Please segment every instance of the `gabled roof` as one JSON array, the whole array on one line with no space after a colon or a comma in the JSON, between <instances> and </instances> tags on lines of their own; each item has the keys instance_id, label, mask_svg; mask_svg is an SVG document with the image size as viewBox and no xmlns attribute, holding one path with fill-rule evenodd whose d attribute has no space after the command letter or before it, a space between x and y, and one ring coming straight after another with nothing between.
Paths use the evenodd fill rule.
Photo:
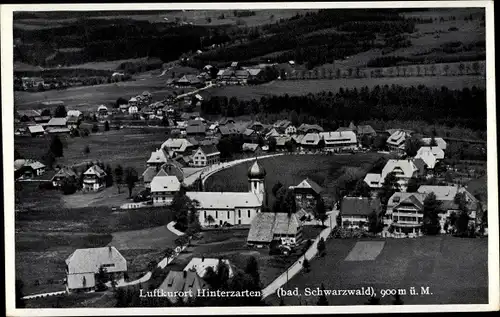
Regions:
<instances>
[{"instance_id":1,"label":"gabled roof","mask_svg":"<svg viewBox=\"0 0 500 317\"><path fill-rule=\"evenodd\" d=\"M188 120L187 125L190 126L200 126L204 125L203 121L199 120Z\"/></svg>"},{"instance_id":2,"label":"gabled roof","mask_svg":"<svg viewBox=\"0 0 500 317\"><path fill-rule=\"evenodd\" d=\"M259 145L258 144L250 143L244 143L242 146L242 150L245 151L249 151L253 152L256 151Z\"/></svg>"},{"instance_id":3,"label":"gabled roof","mask_svg":"<svg viewBox=\"0 0 500 317\"><path fill-rule=\"evenodd\" d=\"M349 132L355 131L354 129L347 127L340 127L335 131L338 132L346 132L351 131Z\"/></svg>"},{"instance_id":4,"label":"gabled roof","mask_svg":"<svg viewBox=\"0 0 500 317\"><path fill-rule=\"evenodd\" d=\"M306 133L312 130L320 132L323 132L323 128L318 125L314 124L310 125L311 124L307 124L303 123L305 124L300 125L298 129L297 130L301 132Z\"/></svg>"},{"instance_id":5,"label":"gabled roof","mask_svg":"<svg viewBox=\"0 0 500 317\"><path fill-rule=\"evenodd\" d=\"M157 172L155 167L149 166L151 167L146 168L146 169L142 174L142 178L144 183L150 183L155 176L156 176Z\"/></svg>"},{"instance_id":6,"label":"gabled roof","mask_svg":"<svg viewBox=\"0 0 500 317\"><path fill-rule=\"evenodd\" d=\"M418 159L422 160L429 169L434 169L436 162L436 157L432 152L428 151L420 151L420 149L415 158Z\"/></svg>"},{"instance_id":7,"label":"gabled roof","mask_svg":"<svg viewBox=\"0 0 500 317\"><path fill-rule=\"evenodd\" d=\"M323 188L315 182L308 178L307 178L302 181L302 182L295 186L290 186L291 189L310 189L314 191L315 193L319 195L322 191L323 193Z\"/></svg>"},{"instance_id":8,"label":"gabled roof","mask_svg":"<svg viewBox=\"0 0 500 317\"><path fill-rule=\"evenodd\" d=\"M320 137L325 141L325 145L334 145L338 144L341 145L347 143L355 144L357 142L355 133L351 131L345 131L341 132L323 132L319 133Z\"/></svg>"},{"instance_id":9,"label":"gabled roof","mask_svg":"<svg viewBox=\"0 0 500 317\"><path fill-rule=\"evenodd\" d=\"M236 207L240 207L244 208L249 207L261 207L262 204L254 193L248 192L187 192L186 194L190 199L199 201L199 209L233 209Z\"/></svg>"},{"instance_id":10,"label":"gabled roof","mask_svg":"<svg viewBox=\"0 0 500 317\"><path fill-rule=\"evenodd\" d=\"M168 298L172 303L176 303L181 297L184 302L189 300L188 296L184 297L172 296L181 292L185 293L186 292L192 293L194 297L198 295L198 290L209 288L207 284L196 272L190 271L175 271L171 270L165 279L162 283L158 288L164 291Z\"/></svg>"},{"instance_id":11,"label":"gabled roof","mask_svg":"<svg viewBox=\"0 0 500 317\"><path fill-rule=\"evenodd\" d=\"M403 172L403 176L407 178L411 178L413 176L414 172L418 171L418 169L415 165L412 160L402 160L390 159L386 164L383 169L381 174L382 182L388 174L392 172L396 169L400 170Z\"/></svg>"},{"instance_id":12,"label":"gabled roof","mask_svg":"<svg viewBox=\"0 0 500 317\"><path fill-rule=\"evenodd\" d=\"M250 136L255 133L255 131L251 129L248 129L248 128L242 133L246 136Z\"/></svg>"},{"instance_id":13,"label":"gabled roof","mask_svg":"<svg viewBox=\"0 0 500 317\"><path fill-rule=\"evenodd\" d=\"M166 192L164 191L172 192L179 191L180 189L180 183L176 176L159 176L157 175L152 179L151 184L151 192ZM164 172L162 169L160 172Z\"/></svg>"},{"instance_id":14,"label":"gabled roof","mask_svg":"<svg viewBox=\"0 0 500 317\"><path fill-rule=\"evenodd\" d=\"M55 118L55 117L51 119L50 120L47 124L49 126L66 126L67 121L66 118Z\"/></svg>"},{"instance_id":15,"label":"gabled roof","mask_svg":"<svg viewBox=\"0 0 500 317\"><path fill-rule=\"evenodd\" d=\"M408 205L408 204L416 206L418 209L422 210L424 206L423 199L422 201L422 196L418 194L412 194L405 198L401 200L400 200L399 204L395 205L394 208L396 208L400 206Z\"/></svg>"},{"instance_id":16,"label":"gabled roof","mask_svg":"<svg viewBox=\"0 0 500 317\"><path fill-rule=\"evenodd\" d=\"M41 115L39 111L33 110L17 110L16 112L19 117L24 117L22 116L31 117L37 117Z\"/></svg>"},{"instance_id":17,"label":"gabled roof","mask_svg":"<svg viewBox=\"0 0 500 317\"><path fill-rule=\"evenodd\" d=\"M300 145L311 145L315 146L318 145L321 138L319 134L320 133L307 133L302 139L300 143L302 144Z\"/></svg>"},{"instance_id":18,"label":"gabled roof","mask_svg":"<svg viewBox=\"0 0 500 317\"><path fill-rule=\"evenodd\" d=\"M53 177L53 179L57 177L59 178L59 177L63 178L70 177L77 177L76 173L71 169L66 167L65 168L61 168Z\"/></svg>"},{"instance_id":19,"label":"gabled roof","mask_svg":"<svg viewBox=\"0 0 500 317\"><path fill-rule=\"evenodd\" d=\"M467 197L471 200L476 201L475 197L467 191L464 187L454 186L448 186L428 185L422 185L416 190L420 193L428 194L432 192L436 195L437 200L446 201L444 200L449 200L453 201L456 194L459 193L465 192Z\"/></svg>"},{"instance_id":20,"label":"gabled roof","mask_svg":"<svg viewBox=\"0 0 500 317\"><path fill-rule=\"evenodd\" d=\"M81 111L79 110L68 110L66 116L69 117L78 117L83 115Z\"/></svg>"},{"instance_id":21,"label":"gabled roof","mask_svg":"<svg viewBox=\"0 0 500 317\"><path fill-rule=\"evenodd\" d=\"M220 260L229 267L229 277L232 277L234 273L231 263L226 259L211 258L207 258L193 257L183 270L184 271L193 271L197 273L201 278L204 278L208 267L212 267L215 273L217 271Z\"/></svg>"},{"instance_id":22,"label":"gabled roof","mask_svg":"<svg viewBox=\"0 0 500 317\"><path fill-rule=\"evenodd\" d=\"M343 197L341 204L341 213L343 216L350 215L360 215L367 216L371 214L374 210L378 213L380 205L380 201L378 198L374 199L363 197Z\"/></svg>"},{"instance_id":23,"label":"gabled roof","mask_svg":"<svg viewBox=\"0 0 500 317\"><path fill-rule=\"evenodd\" d=\"M161 149L165 148L180 152L184 152L188 147L193 146L187 139L177 138L170 138L162 144Z\"/></svg>"},{"instance_id":24,"label":"gabled roof","mask_svg":"<svg viewBox=\"0 0 500 317\"><path fill-rule=\"evenodd\" d=\"M14 161L14 170L16 170L16 171L23 167L31 167L31 168L36 170L37 169L43 168L46 166L42 163L31 159L19 159Z\"/></svg>"},{"instance_id":25,"label":"gabled roof","mask_svg":"<svg viewBox=\"0 0 500 317\"><path fill-rule=\"evenodd\" d=\"M205 155L220 154L219 150L213 145L203 145L199 148Z\"/></svg>"},{"instance_id":26,"label":"gabled roof","mask_svg":"<svg viewBox=\"0 0 500 317\"><path fill-rule=\"evenodd\" d=\"M249 75L253 76L257 76L258 74L262 72L262 69L256 68L258 69L250 68L248 69L247 70L249 74Z\"/></svg>"},{"instance_id":27,"label":"gabled roof","mask_svg":"<svg viewBox=\"0 0 500 317\"><path fill-rule=\"evenodd\" d=\"M285 146L287 142L292 140L292 137L287 135L285 136L279 136L275 137L276 141L276 146L281 146L279 147Z\"/></svg>"},{"instance_id":28,"label":"gabled roof","mask_svg":"<svg viewBox=\"0 0 500 317\"><path fill-rule=\"evenodd\" d=\"M147 162L148 163L164 163L168 160L167 159L165 152L161 149L157 149L156 151L152 152L150 157Z\"/></svg>"},{"instance_id":29,"label":"gabled roof","mask_svg":"<svg viewBox=\"0 0 500 317\"><path fill-rule=\"evenodd\" d=\"M292 137L295 141L297 144L300 144L302 140L304 137L304 135L298 134L294 134L293 136L292 134Z\"/></svg>"},{"instance_id":30,"label":"gabled roof","mask_svg":"<svg viewBox=\"0 0 500 317\"><path fill-rule=\"evenodd\" d=\"M296 214L280 213L268 213L262 212L257 214L252 221L250 230L247 239L248 243L270 243L273 239L274 235L296 235L301 225L301 223Z\"/></svg>"},{"instance_id":31,"label":"gabled roof","mask_svg":"<svg viewBox=\"0 0 500 317\"><path fill-rule=\"evenodd\" d=\"M161 166L161 170L158 174L163 171L165 173L170 176L175 176L181 182L182 182L184 178L184 174L182 170L182 166L178 161L174 160L169 160L169 161Z\"/></svg>"},{"instance_id":32,"label":"gabled roof","mask_svg":"<svg viewBox=\"0 0 500 317\"><path fill-rule=\"evenodd\" d=\"M423 207L423 203L425 199L426 195L427 194L418 193L400 192L396 192L389 198L388 203L388 208L393 208L399 205L403 202L406 204L410 203L415 205L420 208L419 206ZM409 197L414 197L412 198Z\"/></svg>"},{"instance_id":33,"label":"gabled roof","mask_svg":"<svg viewBox=\"0 0 500 317\"><path fill-rule=\"evenodd\" d=\"M187 126L186 129L186 133L189 134L202 134L206 133L206 127L203 125L198 125L196 126Z\"/></svg>"},{"instance_id":34,"label":"gabled roof","mask_svg":"<svg viewBox=\"0 0 500 317\"><path fill-rule=\"evenodd\" d=\"M43 126L39 125L35 125L31 126L28 126L28 129L30 133L44 133L44 129Z\"/></svg>"},{"instance_id":35,"label":"gabled roof","mask_svg":"<svg viewBox=\"0 0 500 317\"><path fill-rule=\"evenodd\" d=\"M446 149L447 145L446 141L442 138L436 137L433 139L435 139L437 146L443 150L444 152ZM421 141L422 141L424 145L426 145L430 146L432 138L422 138Z\"/></svg>"},{"instance_id":36,"label":"gabled roof","mask_svg":"<svg viewBox=\"0 0 500 317\"><path fill-rule=\"evenodd\" d=\"M103 177L107 175L103 169L97 165L93 165L83 174L86 175L95 175L98 177Z\"/></svg>"},{"instance_id":37,"label":"gabled roof","mask_svg":"<svg viewBox=\"0 0 500 317\"><path fill-rule=\"evenodd\" d=\"M398 147L402 149L406 148L405 147L405 143L406 139L410 138L412 136L406 131L402 130L398 130L394 132L393 132L387 140L387 144Z\"/></svg>"},{"instance_id":38,"label":"gabled roof","mask_svg":"<svg viewBox=\"0 0 500 317\"><path fill-rule=\"evenodd\" d=\"M432 153L435 157L436 159L440 160L444 159L444 152L440 147L436 146L431 147L429 146L422 146L417 152L417 153L416 157L426 152Z\"/></svg>"},{"instance_id":39,"label":"gabled roof","mask_svg":"<svg viewBox=\"0 0 500 317\"><path fill-rule=\"evenodd\" d=\"M378 188L382 187L381 176L381 174L373 173L367 173L364 179L364 182L370 187L374 188Z\"/></svg>"},{"instance_id":40,"label":"gabled roof","mask_svg":"<svg viewBox=\"0 0 500 317\"><path fill-rule=\"evenodd\" d=\"M104 105L100 105L97 109L97 111L106 110L107 112L108 108Z\"/></svg>"},{"instance_id":41,"label":"gabled roof","mask_svg":"<svg viewBox=\"0 0 500 317\"><path fill-rule=\"evenodd\" d=\"M191 74L187 74L189 75L185 75L178 80L177 83L182 83L197 84L202 82L196 77L198 76Z\"/></svg>"},{"instance_id":42,"label":"gabled roof","mask_svg":"<svg viewBox=\"0 0 500 317\"><path fill-rule=\"evenodd\" d=\"M266 139L272 137L277 137L281 135L276 129L277 128L273 128L267 133L266 133L265 137Z\"/></svg>"},{"instance_id":43,"label":"gabled roof","mask_svg":"<svg viewBox=\"0 0 500 317\"><path fill-rule=\"evenodd\" d=\"M357 128L357 134L360 135L364 135L366 134L371 135L375 135L376 133L376 131L369 125L358 125Z\"/></svg>"},{"instance_id":44,"label":"gabled roof","mask_svg":"<svg viewBox=\"0 0 500 317\"><path fill-rule=\"evenodd\" d=\"M88 273L97 273L102 265L110 264L114 264L114 266L110 266L106 268L108 272L122 272L127 270L127 265L126 260L114 246L110 246L108 247L78 249L73 252L66 260L69 274Z\"/></svg>"}]
</instances>

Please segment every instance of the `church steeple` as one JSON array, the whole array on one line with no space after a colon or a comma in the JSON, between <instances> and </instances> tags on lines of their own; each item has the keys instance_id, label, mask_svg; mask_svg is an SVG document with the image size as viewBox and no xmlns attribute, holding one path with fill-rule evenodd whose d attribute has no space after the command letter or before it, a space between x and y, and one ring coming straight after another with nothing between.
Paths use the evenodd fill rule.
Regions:
<instances>
[{"instance_id":1,"label":"church steeple","mask_svg":"<svg viewBox=\"0 0 500 317\"><path fill-rule=\"evenodd\" d=\"M264 206L266 205L265 188L264 180L266 175L265 169L259 164L257 158L249 169L247 174L249 181L249 191L255 194L260 200Z\"/></svg>"}]
</instances>

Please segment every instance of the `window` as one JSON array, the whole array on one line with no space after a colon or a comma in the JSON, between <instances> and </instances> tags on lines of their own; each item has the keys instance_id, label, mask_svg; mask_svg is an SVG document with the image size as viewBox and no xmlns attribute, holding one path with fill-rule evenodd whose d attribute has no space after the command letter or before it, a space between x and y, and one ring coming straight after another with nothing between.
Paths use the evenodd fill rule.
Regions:
<instances>
[{"instance_id":1,"label":"window","mask_svg":"<svg viewBox=\"0 0 500 317\"><path fill-rule=\"evenodd\" d=\"M230 211L227 211L227 219L230 219Z\"/></svg>"},{"instance_id":2,"label":"window","mask_svg":"<svg viewBox=\"0 0 500 317\"><path fill-rule=\"evenodd\" d=\"M241 224L241 220L242 219L238 220L238 224Z\"/></svg>"},{"instance_id":3,"label":"window","mask_svg":"<svg viewBox=\"0 0 500 317\"><path fill-rule=\"evenodd\" d=\"M204 211L204 217L206 220L207 216L207 211Z\"/></svg>"},{"instance_id":4,"label":"window","mask_svg":"<svg viewBox=\"0 0 500 317\"><path fill-rule=\"evenodd\" d=\"M238 217L241 218L241 210L238 210Z\"/></svg>"},{"instance_id":5,"label":"window","mask_svg":"<svg viewBox=\"0 0 500 317\"><path fill-rule=\"evenodd\" d=\"M395 202L396 203L400 201L400 197L399 196L395 196L397 197L394 197L393 202Z\"/></svg>"},{"instance_id":6,"label":"window","mask_svg":"<svg viewBox=\"0 0 500 317\"><path fill-rule=\"evenodd\" d=\"M248 217L249 219L251 216L251 211L249 210L247 211Z\"/></svg>"}]
</instances>

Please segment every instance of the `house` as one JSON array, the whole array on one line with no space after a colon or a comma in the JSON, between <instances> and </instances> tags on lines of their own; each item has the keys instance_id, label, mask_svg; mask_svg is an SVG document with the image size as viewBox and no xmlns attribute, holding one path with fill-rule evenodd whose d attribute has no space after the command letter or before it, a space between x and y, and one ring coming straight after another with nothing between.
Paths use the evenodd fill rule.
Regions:
<instances>
[{"instance_id":1,"label":"house","mask_svg":"<svg viewBox=\"0 0 500 317\"><path fill-rule=\"evenodd\" d=\"M45 83L43 78L41 77L21 77L22 85L25 90L31 88L38 88L39 86L40 85L45 86Z\"/></svg>"},{"instance_id":2,"label":"house","mask_svg":"<svg viewBox=\"0 0 500 317\"><path fill-rule=\"evenodd\" d=\"M394 228L394 232L396 236L417 235L422 235L423 213L424 199L425 201L426 194L418 193L414 193L396 192L389 198L386 212L384 218L384 223L390 225Z\"/></svg>"},{"instance_id":3,"label":"house","mask_svg":"<svg viewBox=\"0 0 500 317\"><path fill-rule=\"evenodd\" d=\"M250 77L250 73L246 70L236 70L234 74L236 78L238 84L243 85L247 84L248 80Z\"/></svg>"},{"instance_id":4,"label":"house","mask_svg":"<svg viewBox=\"0 0 500 317\"><path fill-rule=\"evenodd\" d=\"M322 138L324 142L326 151L335 152L339 152L343 150L353 150L357 148L357 143L356 134L351 131L345 131L343 132L323 132L319 133L320 138Z\"/></svg>"},{"instance_id":5,"label":"house","mask_svg":"<svg viewBox=\"0 0 500 317\"><path fill-rule=\"evenodd\" d=\"M276 128L272 128L268 133L267 132L264 138L266 139L266 140L272 137L276 138L277 137L281 135L277 130Z\"/></svg>"},{"instance_id":6,"label":"house","mask_svg":"<svg viewBox=\"0 0 500 317\"><path fill-rule=\"evenodd\" d=\"M65 118L55 118L55 117L51 119L50 120L47 124L45 129L50 132L50 130L58 128L59 129L68 127L67 126L67 119Z\"/></svg>"},{"instance_id":7,"label":"house","mask_svg":"<svg viewBox=\"0 0 500 317\"><path fill-rule=\"evenodd\" d=\"M95 289L96 283L96 274L99 273L100 268L104 269L110 279L117 280L122 279L127 270L127 264L126 260L114 246L108 246L107 247L80 249L75 250L66 260L66 272L67 276L66 281L66 287L68 292L79 291L90 291Z\"/></svg>"},{"instance_id":8,"label":"house","mask_svg":"<svg viewBox=\"0 0 500 317\"><path fill-rule=\"evenodd\" d=\"M266 174L265 170L256 159L249 169L247 174L249 182L249 188L248 192L187 192L186 194L190 199L199 201L197 209L201 226L207 226L216 224L220 226L226 223L232 225L250 225L255 215L261 212L262 206L266 204L265 187L264 181Z\"/></svg>"},{"instance_id":9,"label":"house","mask_svg":"<svg viewBox=\"0 0 500 317\"><path fill-rule=\"evenodd\" d=\"M322 140L319 134L320 133L308 133L301 139L300 146L304 149L316 149L320 147L320 141Z\"/></svg>"},{"instance_id":10,"label":"house","mask_svg":"<svg viewBox=\"0 0 500 317\"><path fill-rule=\"evenodd\" d=\"M106 106L102 105L100 105L97 109L98 116L99 116L103 117L108 116L108 108Z\"/></svg>"},{"instance_id":11,"label":"house","mask_svg":"<svg viewBox=\"0 0 500 317\"><path fill-rule=\"evenodd\" d=\"M152 152L150 157L147 162L147 166L149 167L153 167L158 171L161 165L165 164L167 161L167 155L164 150L164 148L162 148Z\"/></svg>"},{"instance_id":12,"label":"house","mask_svg":"<svg viewBox=\"0 0 500 317\"><path fill-rule=\"evenodd\" d=\"M61 128L51 128L46 130L48 133L53 134L67 134L71 132L71 130L69 128L65 127Z\"/></svg>"},{"instance_id":13,"label":"house","mask_svg":"<svg viewBox=\"0 0 500 317\"><path fill-rule=\"evenodd\" d=\"M387 140L387 145L391 151L401 152L405 152L404 151L406 147L406 140L410 138L411 134L407 131L403 130L396 130L391 134Z\"/></svg>"},{"instance_id":14,"label":"house","mask_svg":"<svg viewBox=\"0 0 500 317\"><path fill-rule=\"evenodd\" d=\"M264 126L261 122L255 121L246 126L246 128L259 132L263 131L265 127Z\"/></svg>"},{"instance_id":15,"label":"house","mask_svg":"<svg viewBox=\"0 0 500 317\"><path fill-rule=\"evenodd\" d=\"M197 275L202 278L205 278L206 273L208 268L212 268L215 273L217 273L220 262L224 263L228 267L229 275L230 279L234 274L234 269L229 260L225 259L212 258L198 257L193 257L189 263L184 267L183 271L190 272L196 272Z\"/></svg>"},{"instance_id":16,"label":"house","mask_svg":"<svg viewBox=\"0 0 500 317\"><path fill-rule=\"evenodd\" d=\"M369 125L358 125L356 129L356 133L358 138L360 139L366 135L366 136L375 137L377 134L375 130Z\"/></svg>"},{"instance_id":17,"label":"house","mask_svg":"<svg viewBox=\"0 0 500 317\"><path fill-rule=\"evenodd\" d=\"M123 113L124 113L128 112L128 108L131 106L128 104L122 104L119 106L119 110Z\"/></svg>"},{"instance_id":18,"label":"house","mask_svg":"<svg viewBox=\"0 0 500 317\"><path fill-rule=\"evenodd\" d=\"M79 110L68 110L66 116L69 117L75 117L81 119L83 118L83 113Z\"/></svg>"},{"instance_id":19,"label":"house","mask_svg":"<svg viewBox=\"0 0 500 317\"><path fill-rule=\"evenodd\" d=\"M248 76L247 81L250 82L256 82L263 81L264 79L264 73L262 69L260 68L247 68L246 71L248 72Z\"/></svg>"},{"instance_id":20,"label":"house","mask_svg":"<svg viewBox=\"0 0 500 317\"><path fill-rule=\"evenodd\" d=\"M287 126L284 131L286 135L292 135L297 133L297 129L293 124L292 126L291 124Z\"/></svg>"},{"instance_id":21,"label":"house","mask_svg":"<svg viewBox=\"0 0 500 317\"><path fill-rule=\"evenodd\" d=\"M256 247L269 246L274 241L278 241L279 244L286 245L299 245L302 241L302 224L295 213L287 214L289 213L272 213L260 213L253 219L247 239L247 244L250 246L258 246Z\"/></svg>"},{"instance_id":22,"label":"house","mask_svg":"<svg viewBox=\"0 0 500 317\"><path fill-rule=\"evenodd\" d=\"M417 155L414 157L417 157L421 155L426 152L428 152L432 154L436 159L436 161L443 160L445 156L444 152L440 147L436 146L423 146L417 151Z\"/></svg>"},{"instance_id":23,"label":"house","mask_svg":"<svg viewBox=\"0 0 500 317\"><path fill-rule=\"evenodd\" d=\"M454 201L455 197L458 193L464 193L467 203L467 207L469 212L469 216L472 221L476 219L476 215L478 208L478 201L472 194L467 191L465 187L460 186L456 185L452 186L423 185L418 188L417 192L428 195L432 192L436 195L436 199L442 203L441 207L445 213L448 218L454 212L458 214L460 212L459 207Z\"/></svg>"},{"instance_id":24,"label":"house","mask_svg":"<svg viewBox=\"0 0 500 317\"><path fill-rule=\"evenodd\" d=\"M39 111L33 110L18 110L14 113L16 113L16 117L22 121L26 122L27 121L33 121L36 117L40 117L41 115Z\"/></svg>"},{"instance_id":25,"label":"house","mask_svg":"<svg viewBox=\"0 0 500 317\"><path fill-rule=\"evenodd\" d=\"M72 116L71 117L67 117L66 124L67 122L67 127L71 129L77 129L80 123L80 119L78 117Z\"/></svg>"},{"instance_id":26,"label":"house","mask_svg":"<svg viewBox=\"0 0 500 317\"><path fill-rule=\"evenodd\" d=\"M137 105L130 105L128 108L128 112L129 114L133 114L138 113L139 109Z\"/></svg>"},{"instance_id":27,"label":"house","mask_svg":"<svg viewBox=\"0 0 500 317\"><path fill-rule=\"evenodd\" d=\"M199 147L193 154L192 166L197 167L203 167L221 163L220 162L220 151L213 145L205 145Z\"/></svg>"},{"instance_id":28,"label":"house","mask_svg":"<svg viewBox=\"0 0 500 317\"><path fill-rule=\"evenodd\" d=\"M297 133L302 134L315 133L319 133L324 131L323 128L318 125L314 124L310 125L311 124L305 124L305 123L301 125L297 129Z\"/></svg>"},{"instance_id":29,"label":"house","mask_svg":"<svg viewBox=\"0 0 500 317\"><path fill-rule=\"evenodd\" d=\"M97 165L92 165L88 170L84 172L83 187L83 191L98 191L102 189L106 186L106 178L107 174L102 168Z\"/></svg>"},{"instance_id":30,"label":"house","mask_svg":"<svg viewBox=\"0 0 500 317\"><path fill-rule=\"evenodd\" d=\"M426 170L433 170L437 162L436 156L430 151L420 151L419 149L419 151L415 157L415 159L418 159L424 162Z\"/></svg>"},{"instance_id":31,"label":"house","mask_svg":"<svg viewBox=\"0 0 500 317\"><path fill-rule=\"evenodd\" d=\"M308 212L312 212L316 205L317 200L321 197L321 193L323 192L323 188L315 182L308 178L306 178L296 186L290 186L289 189L293 190L295 198L296 205L297 211L302 209Z\"/></svg>"},{"instance_id":32,"label":"house","mask_svg":"<svg viewBox=\"0 0 500 317\"><path fill-rule=\"evenodd\" d=\"M162 144L161 149L164 149L169 156L172 157L175 155L180 155L186 153L190 153L191 149L192 151L193 146L187 139L179 138L170 138Z\"/></svg>"},{"instance_id":33,"label":"house","mask_svg":"<svg viewBox=\"0 0 500 317\"><path fill-rule=\"evenodd\" d=\"M230 117L227 117L223 119L219 122L219 125L234 124L235 122L234 118Z\"/></svg>"},{"instance_id":34,"label":"house","mask_svg":"<svg viewBox=\"0 0 500 317\"><path fill-rule=\"evenodd\" d=\"M442 138L436 137L435 139L434 137L435 144L436 142L435 146L437 146L443 150L444 151L446 150L447 146L447 145L446 141ZM422 138L421 140L423 144L427 146L431 146L433 138Z\"/></svg>"},{"instance_id":35,"label":"house","mask_svg":"<svg viewBox=\"0 0 500 317\"><path fill-rule=\"evenodd\" d=\"M152 180L150 186L151 190L151 194L153 201L153 206L162 206L171 204L172 201L175 194L180 190L181 184L176 176L169 176L164 170L160 170L156 176Z\"/></svg>"},{"instance_id":36,"label":"house","mask_svg":"<svg viewBox=\"0 0 500 317\"><path fill-rule=\"evenodd\" d=\"M190 300L194 300L198 296L198 292L202 292L204 289L208 289L209 285L195 272L191 271L178 271L170 270L167 276L158 288L162 294L164 294L169 301L174 304L181 300L186 303ZM179 294L187 295L180 297Z\"/></svg>"},{"instance_id":37,"label":"house","mask_svg":"<svg viewBox=\"0 0 500 317\"><path fill-rule=\"evenodd\" d=\"M227 124L225 125L220 125L217 129L216 135L217 134L221 136L221 137L226 136L235 136L240 134L240 132L238 128L232 124Z\"/></svg>"},{"instance_id":38,"label":"house","mask_svg":"<svg viewBox=\"0 0 500 317\"><path fill-rule=\"evenodd\" d=\"M146 170L142 173L141 178L145 188L150 188L151 181L152 181L154 177L158 174L159 170L156 167L150 166L146 168Z\"/></svg>"},{"instance_id":39,"label":"house","mask_svg":"<svg viewBox=\"0 0 500 317\"><path fill-rule=\"evenodd\" d=\"M281 136L275 137L276 141L276 149L279 150L286 150L287 142L294 142L291 140L293 140L291 136L288 135L285 135Z\"/></svg>"},{"instance_id":40,"label":"house","mask_svg":"<svg viewBox=\"0 0 500 317\"><path fill-rule=\"evenodd\" d=\"M245 152L255 152L259 147L259 145L254 143L244 143L242 146L242 151Z\"/></svg>"},{"instance_id":41,"label":"house","mask_svg":"<svg viewBox=\"0 0 500 317\"><path fill-rule=\"evenodd\" d=\"M42 175L45 171L46 166L42 163L38 161L30 159L24 160L26 159L19 159L14 161L14 168L16 179L20 178L27 179L38 176Z\"/></svg>"},{"instance_id":42,"label":"house","mask_svg":"<svg viewBox=\"0 0 500 317\"><path fill-rule=\"evenodd\" d=\"M61 187L65 179L71 179L75 180L77 179L77 175L76 174L72 169L66 167L61 169L55 174L51 180L52 183L54 187Z\"/></svg>"},{"instance_id":43,"label":"house","mask_svg":"<svg viewBox=\"0 0 500 317\"><path fill-rule=\"evenodd\" d=\"M195 125L193 126L187 126L186 129L186 134L189 136L202 136L206 135L206 126L204 125Z\"/></svg>"},{"instance_id":44,"label":"house","mask_svg":"<svg viewBox=\"0 0 500 317\"><path fill-rule=\"evenodd\" d=\"M340 212L342 223L343 228L353 228L360 229L368 227L369 219L370 215L375 211L379 215L381 206L379 198L373 199L365 197L344 197L341 202Z\"/></svg>"},{"instance_id":45,"label":"house","mask_svg":"<svg viewBox=\"0 0 500 317\"><path fill-rule=\"evenodd\" d=\"M384 182L387 175L393 172L397 179L397 183L398 183L401 191L406 191L407 184L410 178L418 176L419 170L415 164L413 160L402 160L390 159L384 167L380 176L375 175L371 173L366 175L364 180L366 184L372 188L381 188ZM377 185L376 180L379 180L378 184Z\"/></svg>"},{"instance_id":46,"label":"house","mask_svg":"<svg viewBox=\"0 0 500 317\"><path fill-rule=\"evenodd\" d=\"M177 85L182 86L197 86L203 83L202 82L196 75L195 75L190 74L182 76L180 79L177 80Z\"/></svg>"},{"instance_id":47,"label":"house","mask_svg":"<svg viewBox=\"0 0 500 317\"><path fill-rule=\"evenodd\" d=\"M34 119L35 123L43 125L45 125L50 121L51 117L52 116L36 116L38 117L34 117Z\"/></svg>"},{"instance_id":48,"label":"house","mask_svg":"<svg viewBox=\"0 0 500 317\"><path fill-rule=\"evenodd\" d=\"M35 125L31 126L28 126L29 133L30 133L32 137L41 136L43 136L45 132L43 127L40 125Z\"/></svg>"}]
</instances>

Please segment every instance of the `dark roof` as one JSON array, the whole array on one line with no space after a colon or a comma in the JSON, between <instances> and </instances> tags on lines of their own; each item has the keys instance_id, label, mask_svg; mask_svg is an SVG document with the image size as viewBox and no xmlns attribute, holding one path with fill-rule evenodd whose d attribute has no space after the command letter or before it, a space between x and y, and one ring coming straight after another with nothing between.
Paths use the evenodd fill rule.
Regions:
<instances>
[{"instance_id":1,"label":"dark roof","mask_svg":"<svg viewBox=\"0 0 500 317\"><path fill-rule=\"evenodd\" d=\"M151 166L152 167L148 167L143 173L142 176L143 182L148 183L150 183L154 177L155 177L157 173L156 168Z\"/></svg>"},{"instance_id":2,"label":"dark roof","mask_svg":"<svg viewBox=\"0 0 500 317\"><path fill-rule=\"evenodd\" d=\"M190 271L175 271L171 270L165 279L162 283L158 288L162 290L167 294L167 298L173 303L177 302L181 298L183 302L190 300L188 296L183 297L171 296L177 292L189 292L193 294L193 296L197 296L199 290L208 288L207 284L196 272Z\"/></svg>"},{"instance_id":3,"label":"dark roof","mask_svg":"<svg viewBox=\"0 0 500 317\"><path fill-rule=\"evenodd\" d=\"M69 177L77 177L76 173L71 169L69 168L63 168L59 170L53 177L60 177L64 178Z\"/></svg>"},{"instance_id":4,"label":"dark roof","mask_svg":"<svg viewBox=\"0 0 500 317\"><path fill-rule=\"evenodd\" d=\"M425 169L426 165L426 163L420 158L416 158L418 159L414 159L413 162L418 169L419 171L423 171Z\"/></svg>"},{"instance_id":5,"label":"dark roof","mask_svg":"<svg viewBox=\"0 0 500 317\"><path fill-rule=\"evenodd\" d=\"M68 118L66 122L68 123L66 124L71 124L80 122L79 121L79 118L77 117L72 116Z\"/></svg>"},{"instance_id":6,"label":"dark roof","mask_svg":"<svg viewBox=\"0 0 500 317\"><path fill-rule=\"evenodd\" d=\"M298 219L296 214L278 213L270 213L262 212L257 214L252 221L250 230L247 238L247 242L252 243L269 243L272 241L275 234L291 234L296 235L301 225L300 221Z\"/></svg>"},{"instance_id":7,"label":"dark roof","mask_svg":"<svg viewBox=\"0 0 500 317\"><path fill-rule=\"evenodd\" d=\"M161 166L161 170L162 170L167 173L168 176L176 176L180 182L182 182L184 178L184 174L182 170L182 166L178 161L172 160L168 160L170 161L166 163Z\"/></svg>"},{"instance_id":8,"label":"dark roof","mask_svg":"<svg viewBox=\"0 0 500 317\"><path fill-rule=\"evenodd\" d=\"M215 147L217 146L211 145L203 145L199 148L206 154L204 155L209 155L214 153L218 153L220 151Z\"/></svg>"},{"instance_id":9,"label":"dark roof","mask_svg":"<svg viewBox=\"0 0 500 317\"><path fill-rule=\"evenodd\" d=\"M190 126L186 127L186 133L189 134L197 134L206 133L206 127L203 125L199 126Z\"/></svg>"},{"instance_id":10,"label":"dark roof","mask_svg":"<svg viewBox=\"0 0 500 317\"><path fill-rule=\"evenodd\" d=\"M361 135L368 134L376 134L376 131L369 125L361 125L357 126L357 133Z\"/></svg>"},{"instance_id":11,"label":"dark roof","mask_svg":"<svg viewBox=\"0 0 500 317\"><path fill-rule=\"evenodd\" d=\"M343 197L341 204L341 215L363 215L367 216L371 214L373 210L378 211L380 204L380 199L372 199L364 197Z\"/></svg>"},{"instance_id":12,"label":"dark roof","mask_svg":"<svg viewBox=\"0 0 500 317\"><path fill-rule=\"evenodd\" d=\"M199 120L188 120L187 125L190 126L197 126L204 125L203 121Z\"/></svg>"}]
</instances>

